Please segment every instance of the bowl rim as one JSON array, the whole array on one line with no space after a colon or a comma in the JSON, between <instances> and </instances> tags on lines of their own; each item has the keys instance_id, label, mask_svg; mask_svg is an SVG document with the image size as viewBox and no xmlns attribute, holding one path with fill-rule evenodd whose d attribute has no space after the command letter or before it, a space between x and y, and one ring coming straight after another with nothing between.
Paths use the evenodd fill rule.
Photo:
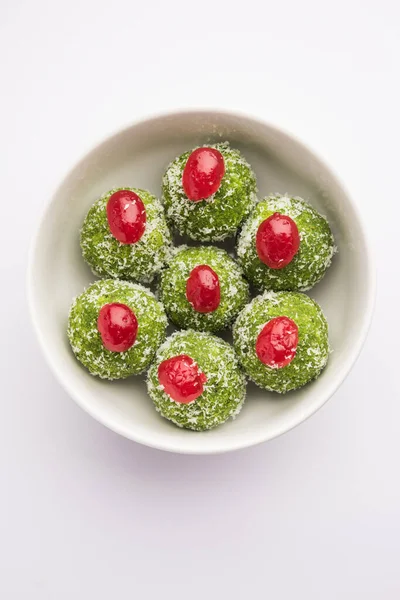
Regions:
<instances>
[{"instance_id":1,"label":"bowl rim","mask_svg":"<svg viewBox=\"0 0 400 600\"><path fill-rule=\"evenodd\" d=\"M343 182L329 164L306 143L290 131L257 115L243 111L206 107L194 107L146 113L134 120L110 132L88 146L71 166L65 170L41 211L29 246L26 285L28 308L31 320L39 345L47 363L59 383L69 396L86 412L98 422L121 436L146 446L160 450L175 453L201 455L219 454L252 447L280 436L298 426L318 411L332 396L348 376L359 356L368 334L374 312L376 293L376 271L368 229L357 203L352 198ZM328 384L319 404L297 418L277 428L273 433L259 432L247 439L233 440L227 437L220 448L210 447L206 444L201 448L183 448L175 442L172 435L170 443L158 442L150 437L131 432L129 428L106 419L91 405L86 403L80 394L75 391L75 387L67 381L48 348L36 315L34 281L35 260L40 241L40 234L55 199L69 177L90 155L113 138L146 122L187 115L204 115L211 114L239 118L267 127L272 131L285 135L290 138L306 151L328 172L335 183L344 193L356 216L366 253L364 258L367 276L365 290L367 294L366 305L357 339L348 351L345 362L334 378Z\"/></svg>"}]
</instances>

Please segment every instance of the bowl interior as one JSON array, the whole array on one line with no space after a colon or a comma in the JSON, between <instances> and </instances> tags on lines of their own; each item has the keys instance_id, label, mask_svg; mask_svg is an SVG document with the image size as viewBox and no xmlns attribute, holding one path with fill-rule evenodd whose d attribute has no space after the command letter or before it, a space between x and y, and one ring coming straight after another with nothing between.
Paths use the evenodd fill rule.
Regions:
<instances>
[{"instance_id":1,"label":"bowl interior","mask_svg":"<svg viewBox=\"0 0 400 600\"><path fill-rule=\"evenodd\" d=\"M32 253L29 286L31 306L34 322L47 358L62 384L80 405L102 423L121 434L142 443L171 451L206 453L236 449L275 437L305 419L325 402L344 378L358 354L368 325L371 290L368 256L364 235L354 208L343 190L329 170L307 149L297 141L271 126L243 116L212 112L189 112L157 117L129 127L99 145L73 169L58 189L43 218ZM275 192L299 195L310 201L330 221L339 251L324 279L309 294L321 304L329 323L332 353L327 367L319 379L302 389L283 396L263 391L250 384L248 388L248 399L239 417L212 431L199 433L179 429L159 416L147 395L143 376L118 382L105 382L89 375L74 358L66 337L67 316L72 298L80 293L95 278L80 256L79 231L86 212L97 197L111 187L132 186L148 189L159 197L162 175L169 162L178 154L196 145L226 139L242 151L256 172L260 196Z\"/></svg>"}]
</instances>

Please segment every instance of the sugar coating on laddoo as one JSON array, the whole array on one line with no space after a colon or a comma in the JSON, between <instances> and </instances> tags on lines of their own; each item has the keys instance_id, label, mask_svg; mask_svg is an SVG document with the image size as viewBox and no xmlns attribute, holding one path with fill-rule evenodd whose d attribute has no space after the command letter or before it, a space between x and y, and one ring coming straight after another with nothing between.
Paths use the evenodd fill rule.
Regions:
<instances>
[{"instance_id":1,"label":"sugar coating on laddoo","mask_svg":"<svg viewBox=\"0 0 400 600\"><path fill-rule=\"evenodd\" d=\"M152 361L159 346L165 339L167 323L167 319L162 305L149 290L138 284L110 279L97 281L89 287L79 296L74 300L70 310L67 333L73 351L77 359L94 375L111 380L125 378L131 375L143 372ZM137 336L133 345L129 350L122 352L115 352L105 349L98 327L98 317L103 306L111 303L120 303L129 307L136 317L138 324Z\"/></svg>"},{"instance_id":2,"label":"sugar coating on laddoo","mask_svg":"<svg viewBox=\"0 0 400 600\"><path fill-rule=\"evenodd\" d=\"M182 182L183 172L188 159L192 151L186 152L174 160L167 169L163 178L163 199L168 222L182 235L198 241L220 241L234 235L242 222L251 211L257 201L256 192L256 181L254 173L248 163L238 150L230 148L229 143L225 142L212 145L206 147L217 149L224 157L225 172L218 190L207 199L197 202L189 200L185 193Z\"/></svg>"},{"instance_id":3,"label":"sugar coating on laddoo","mask_svg":"<svg viewBox=\"0 0 400 600\"><path fill-rule=\"evenodd\" d=\"M203 331L215 332L228 326L249 300L249 287L247 282L243 277L241 269L225 250L211 246L190 247L185 246L178 248L167 269L162 272L160 283L160 298L171 321L178 327ZM211 312L198 312L189 301L187 295L187 282L193 270L200 265L207 265L215 272L219 280L220 298L218 307Z\"/></svg>"},{"instance_id":4,"label":"sugar coating on laddoo","mask_svg":"<svg viewBox=\"0 0 400 600\"><path fill-rule=\"evenodd\" d=\"M174 333L162 344L157 353L156 359L149 369L147 382L148 392L154 402L156 409L163 417L184 428L201 431L213 428L225 422L228 418L237 416L243 405L246 393L246 381L232 346L221 339L208 333L198 332L188 330ZM189 403L180 403L173 400L164 390L159 381L158 370L161 363L166 360L179 355L187 355L192 358L206 379L203 393L196 399Z\"/></svg>"},{"instance_id":5,"label":"sugar coating on laddoo","mask_svg":"<svg viewBox=\"0 0 400 600\"><path fill-rule=\"evenodd\" d=\"M265 292L247 305L239 315L233 327L234 348L245 371L249 378L259 386L268 390L283 393L302 387L313 379L317 378L327 363L329 355L328 325L321 309L317 303L305 294L289 292ZM284 316L296 322L298 330L298 342L294 358L287 366L280 368L272 368L261 362L256 351L256 345L258 337L266 324L275 318Z\"/></svg>"},{"instance_id":6,"label":"sugar coating on laddoo","mask_svg":"<svg viewBox=\"0 0 400 600\"><path fill-rule=\"evenodd\" d=\"M323 276L330 265L336 249L333 236L328 222L325 217L321 216L312 206L300 198L283 195L273 195L259 202L245 223L238 237L237 248L237 257L245 275L258 290L289 291L306 291L313 287ZM299 249L290 263L280 269L268 267L259 257L256 246L256 237L258 229L263 222L276 213L289 216L297 226L300 238L300 244Z\"/></svg>"},{"instance_id":7,"label":"sugar coating on laddoo","mask_svg":"<svg viewBox=\"0 0 400 600\"><path fill-rule=\"evenodd\" d=\"M169 259L171 248L171 235L165 219L164 210L159 200L148 191L135 188L114 188L106 193L92 205L85 219L81 230L80 241L83 256L95 275L105 278L109 277L146 283L150 283L161 270ZM110 198L113 194L122 190L130 190L139 196L144 205L146 213L146 221L144 233L137 243L126 244L119 241L111 233L107 215L107 205Z\"/></svg>"}]
</instances>

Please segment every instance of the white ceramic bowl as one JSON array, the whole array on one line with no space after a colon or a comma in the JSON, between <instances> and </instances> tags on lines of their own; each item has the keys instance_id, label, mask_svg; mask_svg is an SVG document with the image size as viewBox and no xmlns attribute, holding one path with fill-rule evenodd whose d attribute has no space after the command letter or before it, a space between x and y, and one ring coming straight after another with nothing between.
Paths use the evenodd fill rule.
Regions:
<instances>
[{"instance_id":1,"label":"white ceramic bowl","mask_svg":"<svg viewBox=\"0 0 400 600\"><path fill-rule=\"evenodd\" d=\"M367 333L374 301L374 275L367 241L356 209L341 185L325 164L300 143L285 133L267 124L243 115L216 111L191 111L161 115L127 127L98 145L71 170L53 196L44 215L31 252L28 282L28 293L34 326L47 360L60 382L79 405L100 422L116 432L140 443L168 451L202 454L223 452L246 447L274 438L303 421L323 405L343 381L357 358ZM159 197L162 173L175 156L196 145L218 140L228 140L242 151L256 172L260 196L273 192L289 193L309 200L330 221L339 250L323 281L310 293L321 305L330 325L330 340L333 351L328 365L319 379L302 389L283 396L263 391L250 384L246 403L239 417L209 432L199 433L179 429L159 416L146 392L143 378L132 378L118 382L105 382L91 376L75 359L70 349L66 334L67 316L72 298L80 293L94 278L82 258L79 245L79 231L88 207L107 189L119 186L132 186L148 189Z\"/></svg>"}]
</instances>

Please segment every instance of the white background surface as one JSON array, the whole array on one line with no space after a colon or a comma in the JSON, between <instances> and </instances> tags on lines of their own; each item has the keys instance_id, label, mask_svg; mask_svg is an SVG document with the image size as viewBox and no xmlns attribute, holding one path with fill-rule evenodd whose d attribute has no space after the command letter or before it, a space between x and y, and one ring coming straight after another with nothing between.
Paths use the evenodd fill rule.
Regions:
<instances>
[{"instance_id":1,"label":"white background surface","mask_svg":"<svg viewBox=\"0 0 400 600\"><path fill-rule=\"evenodd\" d=\"M0 598L41 600L131 598L149 599L252 598L323 600L397 600L400 596L400 457L399 309L399 107L400 9L396 0L301 0L249 0L241 4L218 0L122 1L1 0L0 5L0 151L2 207L0 246L1 291L0 536ZM181 456L158 452L122 439L90 419L64 393L44 363L30 325L25 298L25 269L30 238L53 187L75 160L99 139L128 122L160 109L191 106L222 106L252 112L297 134L331 164L362 208L374 244L378 271L377 311L367 344L354 370L331 401L310 420L285 436L253 449L214 457Z\"/></svg>"}]
</instances>

